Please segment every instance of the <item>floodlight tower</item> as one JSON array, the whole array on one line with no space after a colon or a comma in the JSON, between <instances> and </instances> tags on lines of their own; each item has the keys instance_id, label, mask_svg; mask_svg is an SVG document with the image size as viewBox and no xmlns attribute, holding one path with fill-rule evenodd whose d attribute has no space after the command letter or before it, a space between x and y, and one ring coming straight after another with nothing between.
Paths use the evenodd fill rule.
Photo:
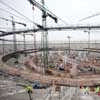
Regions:
<instances>
[{"instance_id":1,"label":"floodlight tower","mask_svg":"<svg viewBox=\"0 0 100 100\"><path fill-rule=\"evenodd\" d=\"M5 55L5 42L3 37L2 44L3 56Z\"/></svg>"},{"instance_id":2,"label":"floodlight tower","mask_svg":"<svg viewBox=\"0 0 100 100\"><path fill-rule=\"evenodd\" d=\"M70 55L70 41L71 37L69 36L67 36L68 40L68 47L69 51L68 55Z\"/></svg>"},{"instance_id":3,"label":"floodlight tower","mask_svg":"<svg viewBox=\"0 0 100 100\"><path fill-rule=\"evenodd\" d=\"M87 42L88 46L88 49L90 49L90 29L87 31L83 31L88 33L88 44ZM88 53L89 55L89 50Z\"/></svg>"},{"instance_id":4,"label":"floodlight tower","mask_svg":"<svg viewBox=\"0 0 100 100\"><path fill-rule=\"evenodd\" d=\"M13 44L14 48L13 48L15 52L17 49L16 36L16 34L14 34L13 36L13 40L14 46ZM13 19L13 16L11 16L12 18L12 30L15 31L15 23Z\"/></svg>"},{"instance_id":5,"label":"floodlight tower","mask_svg":"<svg viewBox=\"0 0 100 100\"><path fill-rule=\"evenodd\" d=\"M24 50L26 50L26 36L24 32L23 36L24 42Z\"/></svg>"},{"instance_id":6,"label":"floodlight tower","mask_svg":"<svg viewBox=\"0 0 100 100\"><path fill-rule=\"evenodd\" d=\"M26 28L26 24L14 21L13 18L13 16L10 17L12 17L12 21L11 20L7 20L12 22L12 29L14 32L15 30L15 24L19 24L25 26ZM16 36L15 32L13 36L14 46L14 53L17 49L17 45L16 40Z\"/></svg>"}]
</instances>

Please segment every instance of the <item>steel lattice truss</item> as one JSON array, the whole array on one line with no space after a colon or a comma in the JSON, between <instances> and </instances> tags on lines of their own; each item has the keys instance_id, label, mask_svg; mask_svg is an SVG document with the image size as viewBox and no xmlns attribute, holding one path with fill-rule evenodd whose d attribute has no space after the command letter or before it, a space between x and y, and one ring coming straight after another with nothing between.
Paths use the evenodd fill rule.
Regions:
<instances>
[{"instance_id":1,"label":"steel lattice truss","mask_svg":"<svg viewBox=\"0 0 100 100\"><path fill-rule=\"evenodd\" d=\"M26 33L30 32L34 32L47 31L58 31L71 30L86 30L84 29L89 30L100 30L100 26L67 26L65 27L49 27L37 29L30 29L26 30L14 31L9 32L1 31L0 37L14 34Z\"/></svg>"}]
</instances>

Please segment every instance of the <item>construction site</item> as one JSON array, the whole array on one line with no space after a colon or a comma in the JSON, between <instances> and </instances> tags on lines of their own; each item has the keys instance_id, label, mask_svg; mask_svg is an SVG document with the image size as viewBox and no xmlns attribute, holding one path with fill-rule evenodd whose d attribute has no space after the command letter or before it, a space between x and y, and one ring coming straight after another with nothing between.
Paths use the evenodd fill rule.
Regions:
<instances>
[{"instance_id":1,"label":"construction site","mask_svg":"<svg viewBox=\"0 0 100 100\"><path fill-rule=\"evenodd\" d=\"M0 0L0 59L0 100L100 100L100 41L100 21L99 23L100 11L98 14L97 12L100 8L98 4L100 4L99 0L93 0L91 3L91 0L84 1L80 0L48 0Z\"/></svg>"}]
</instances>

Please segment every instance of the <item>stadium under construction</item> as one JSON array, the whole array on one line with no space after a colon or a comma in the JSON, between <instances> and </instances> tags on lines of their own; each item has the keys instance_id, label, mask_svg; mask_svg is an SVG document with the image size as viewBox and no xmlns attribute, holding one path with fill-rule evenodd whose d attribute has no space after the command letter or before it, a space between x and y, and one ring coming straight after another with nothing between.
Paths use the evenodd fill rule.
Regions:
<instances>
[{"instance_id":1,"label":"stadium under construction","mask_svg":"<svg viewBox=\"0 0 100 100\"><path fill-rule=\"evenodd\" d=\"M0 100L100 100L100 47L99 49L100 43L100 39L91 40L97 36L92 34L100 33L100 24L94 24L68 24L61 18L60 18L46 6L47 1L51 0L21 0L23 1L17 0L13 0L15 1L9 0L5 1L1 0L0 3L1 6L0 11L0 68ZM85 40L82 36L80 40L74 40L73 34L76 34L77 37L80 37L77 33L87 34ZM62 37L62 40L56 40L59 36L58 32L62 34L62 32L66 32L65 41ZM99 14L95 14L82 19L79 21L88 20L94 17L99 16ZM27 17L30 9L32 10L34 15L32 20L28 17ZM53 36L49 42L49 34L53 34L57 34L54 40L52 40ZM20 9L20 4L25 9L26 8L25 12ZM54 0L57 6L58 2ZM42 23L40 23L34 19L38 20ZM9 14L12 17L8 18ZM19 20L14 20L19 17ZM26 15L23 14L27 11ZM22 5L28 5L27 7ZM67 35L68 31L71 35L69 34ZM86 1L90 3L89 0ZM63 3L65 0L62 0ZM53 4L53 1L50 2ZM17 9L19 6L19 10ZM75 1L81 1L77 0ZM16 7L13 6L16 5ZM33 10L36 9L36 11Z\"/></svg>"}]
</instances>

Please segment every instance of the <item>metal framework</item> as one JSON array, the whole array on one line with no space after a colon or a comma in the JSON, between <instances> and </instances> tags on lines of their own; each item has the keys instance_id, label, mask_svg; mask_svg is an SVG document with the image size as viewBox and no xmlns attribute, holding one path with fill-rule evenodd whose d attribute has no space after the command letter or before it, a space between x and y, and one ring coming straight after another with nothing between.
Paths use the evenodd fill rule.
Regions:
<instances>
[{"instance_id":1,"label":"metal framework","mask_svg":"<svg viewBox=\"0 0 100 100\"><path fill-rule=\"evenodd\" d=\"M26 24L19 22L13 20L13 16L12 15L12 20L6 18L0 17L0 19L5 20L3 21L8 21L12 23L12 31L15 31L15 24L17 24L22 25L26 27ZM13 36L13 44L14 42L13 47L14 51L18 50L17 49L16 37L16 33L14 33ZM1 30L0 32L2 32Z\"/></svg>"},{"instance_id":2,"label":"metal framework","mask_svg":"<svg viewBox=\"0 0 100 100\"><path fill-rule=\"evenodd\" d=\"M41 42L41 48L46 48L46 50L43 50L42 55L42 61L43 65L44 69L43 67L44 73L47 68L48 64L48 32L44 30L42 33ZM42 25L45 29L46 27L46 11L42 11ZM44 0L42 0L42 4L44 8L45 3Z\"/></svg>"},{"instance_id":3,"label":"metal framework","mask_svg":"<svg viewBox=\"0 0 100 100\"><path fill-rule=\"evenodd\" d=\"M48 15L51 18L57 23L57 16L47 9L45 8L45 1L44 0L41 0L42 4L39 4L38 2L35 1L35 0L28 0L33 6L35 6L38 8L42 11L42 26L40 27L40 29L43 29L46 28L46 19ZM48 66L48 33L47 30L43 30L43 32L42 32L42 36L41 36L41 48L44 48L43 52L42 52L42 59L41 59L43 64L43 66L45 70L47 67ZM46 48L46 49L45 49Z\"/></svg>"},{"instance_id":4,"label":"metal framework","mask_svg":"<svg viewBox=\"0 0 100 100\"><path fill-rule=\"evenodd\" d=\"M45 6L44 1L42 1L42 5L40 4L34 0L28 0L32 5L37 7L38 8L43 12L46 12L46 18L47 16L51 17L57 24L57 20L58 20L56 15L51 12L51 11L46 8L45 8L44 4Z\"/></svg>"},{"instance_id":5,"label":"metal framework","mask_svg":"<svg viewBox=\"0 0 100 100\"><path fill-rule=\"evenodd\" d=\"M45 30L46 31L58 31L71 30L84 30L85 29L90 30L88 29L94 30L98 30L96 29L100 30L100 26L96 25L97 26L73 26L59 27L49 27L37 29L31 29L18 31L14 31L10 32L0 31L1 32L0 37L10 35L23 33L34 32L40 32Z\"/></svg>"}]
</instances>

